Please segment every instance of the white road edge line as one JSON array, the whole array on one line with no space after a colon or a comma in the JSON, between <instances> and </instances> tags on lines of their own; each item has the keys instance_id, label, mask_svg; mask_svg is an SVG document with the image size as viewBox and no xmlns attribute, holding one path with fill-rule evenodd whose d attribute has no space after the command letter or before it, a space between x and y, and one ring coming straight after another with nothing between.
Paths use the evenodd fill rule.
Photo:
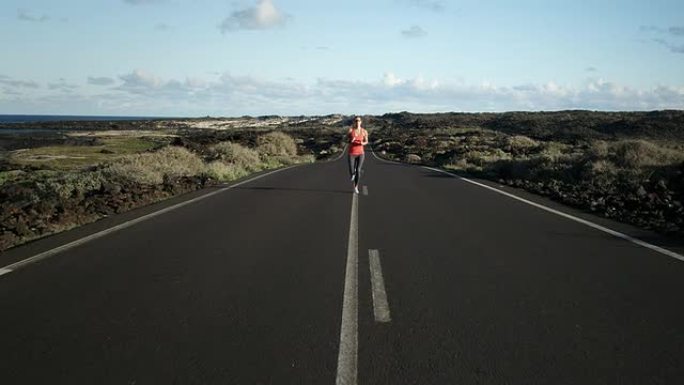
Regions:
<instances>
[{"instance_id":1,"label":"white road edge line","mask_svg":"<svg viewBox=\"0 0 684 385\"><path fill-rule=\"evenodd\" d=\"M24 267L27 265L37 262L78 246L131 226L157 216L171 211L181 207L207 198L214 195L227 191L236 187L284 170L289 169L296 166L289 166L289 167L278 169L220 189L192 199L173 205L160 210L137 218L76 240L14 263L0 268L0 275L6 274Z\"/></svg>"},{"instance_id":2,"label":"white road edge line","mask_svg":"<svg viewBox=\"0 0 684 385\"><path fill-rule=\"evenodd\" d=\"M372 293L375 321L385 323L391 321L390 312L382 272L380 260L379 251L375 249L369 249L369 255L370 273L371 277Z\"/></svg>"},{"instance_id":3,"label":"white road edge line","mask_svg":"<svg viewBox=\"0 0 684 385\"><path fill-rule=\"evenodd\" d=\"M336 385L357 385L358 347L358 194L352 194L352 205L347 255L344 290L342 315L341 320L340 341L336 379Z\"/></svg>"},{"instance_id":4,"label":"white road edge line","mask_svg":"<svg viewBox=\"0 0 684 385\"><path fill-rule=\"evenodd\" d=\"M684 262L684 255L680 254L635 238L628 235L580 218L528 200L490 186L450 173L446 171L426 166L422 166L423 168L434 171L439 172L492 191L546 211L585 225L630 242L640 246Z\"/></svg>"},{"instance_id":5,"label":"white road edge line","mask_svg":"<svg viewBox=\"0 0 684 385\"><path fill-rule=\"evenodd\" d=\"M362 189L362 192L364 196L367 196L368 194L368 189L367 185L364 185Z\"/></svg>"}]
</instances>

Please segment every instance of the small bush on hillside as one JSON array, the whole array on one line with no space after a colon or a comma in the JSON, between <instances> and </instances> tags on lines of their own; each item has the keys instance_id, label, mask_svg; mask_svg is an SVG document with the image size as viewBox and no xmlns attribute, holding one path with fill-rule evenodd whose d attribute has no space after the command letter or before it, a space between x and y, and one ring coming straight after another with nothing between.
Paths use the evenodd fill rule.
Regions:
<instances>
[{"instance_id":1,"label":"small bush on hillside","mask_svg":"<svg viewBox=\"0 0 684 385\"><path fill-rule=\"evenodd\" d=\"M489 151L470 151L465 154L465 158L469 164L474 165L478 167L484 167L488 164L501 160L507 160L511 159L511 155L497 148Z\"/></svg>"},{"instance_id":2,"label":"small bush on hillside","mask_svg":"<svg viewBox=\"0 0 684 385\"><path fill-rule=\"evenodd\" d=\"M182 147L170 146L153 153L145 153L125 156L109 164L105 169L105 173L112 176L126 179L143 184L160 184L164 182L164 178L188 176L196 176L202 174L205 170L205 165L199 156Z\"/></svg>"},{"instance_id":3,"label":"small bush on hillside","mask_svg":"<svg viewBox=\"0 0 684 385\"><path fill-rule=\"evenodd\" d=\"M516 135L507 137L505 141L505 149L515 154L528 153L539 146L538 142L526 136L520 135Z\"/></svg>"},{"instance_id":4,"label":"small bush on hillside","mask_svg":"<svg viewBox=\"0 0 684 385\"><path fill-rule=\"evenodd\" d=\"M208 164L206 168L205 175L215 180L223 182L231 181L237 179L247 175L249 172L242 167L238 165L230 163L225 163L221 161L213 161Z\"/></svg>"},{"instance_id":5,"label":"small bush on hillside","mask_svg":"<svg viewBox=\"0 0 684 385\"><path fill-rule=\"evenodd\" d=\"M22 170L9 170L7 171L0 171L0 186L5 183L10 182L17 179L21 179L23 177L27 174L27 172Z\"/></svg>"},{"instance_id":6,"label":"small bush on hillside","mask_svg":"<svg viewBox=\"0 0 684 385\"><path fill-rule=\"evenodd\" d=\"M215 145L210 148L210 157L214 160L218 160L223 162L232 164L241 169L251 171L258 171L262 169L262 163L258 152L252 149L243 146L237 143L229 142L222 142Z\"/></svg>"},{"instance_id":7,"label":"small bush on hillside","mask_svg":"<svg viewBox=\"0 0 684 385\"><path fill-rule=\"evenodd\" d=\"M540 145L541 150L539 154L547 163L552 163L565 161L569 157L564 153L568 147L562 143L556 142L546 142Z\"/></svg>"},{"instance_id":8,"label":"small bush on hillside","mask_svg":"<svg viewBox=\"0 0 684 385\"><path fill-rule=\"evenodd\" d=\"M462 158L458 159L453 158L452 162L451 162L444 165L446 168L450 169L466 171L468 170L470 166L467 161L467 160Z\"/></svg>"},{"instance_id":9,"label":"small bush on hillside","mask_svg":"<svg viewBox=\"0 0 684 385\"><path fill-rule=\"evenodd\" d=\"M311 163L315 162L315 156L311 155L303 155L301 156L273 156L265 158L265 163L267 164L267 168L273 168L298 164L307 163Z\"/></svg>"},{"instance_id":10,"label":"small bush on hillside","mask_svg":"<svg viewBox=\"0 0 684 385\"><path fill-rule=\"evenodd\" d=\"M612 144L611 148L614 154L614 159L617 164L622 167L636 169L647 166L658 166L675 164L681 162L684 158L684 154L665 148L659 146L653 143L643 140L624 140Z\"/></svg>"},{"instance_id":11,"label":"small bush on hillside","mask_svg":"<svg viewBox=\"0 0 684 385\"><path fill-rule=\"evenodd\" d=\"M262 135L257 138L257 151L263 155L272 156L297 156L297 147L293 138L286 134L277 131Z\"/></svg>"},{"instance_id":12,"label":"small bush on hillside","mask_svg":"<svg viewBox=\"0 0 684 385\"><path fill-rule=\"evenodd\" d=\"M587 151L587 155L594 160L605 159L609 154L609 144L605 141L600 140L596 140L591 142Z\"/></svg>"},{"instance_id":13,"label":"small bush on hillside","mask_svg":"<svg viewBox=\"0 0 684 385\"><path fill-rule=\"evenodd\" d=\"M107 180L106 176L99 170L87 171L72 173L67 173L57 177L49 178L44 181L39 183L39 187L50 196L55 195L64 200L74 197L82 197L88 193L100 190L102 186Z\"/></svg>"}]
</instances>

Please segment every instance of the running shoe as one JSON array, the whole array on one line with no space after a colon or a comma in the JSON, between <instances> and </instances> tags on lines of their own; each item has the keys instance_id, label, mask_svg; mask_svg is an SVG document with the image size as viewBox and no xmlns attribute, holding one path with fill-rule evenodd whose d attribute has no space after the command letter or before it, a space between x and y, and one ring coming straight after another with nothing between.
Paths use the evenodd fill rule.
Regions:
<instances>
[{"instance_id":1,"label":"running shoe","mask_svg":"<svg viewBox=\"0 0 684 385\"><path fill-rule=\"evenodd\" d=\"M354 188L354 191L357 195L359 192L358 188L356 185Z\"/></svg>"}]
</instances>

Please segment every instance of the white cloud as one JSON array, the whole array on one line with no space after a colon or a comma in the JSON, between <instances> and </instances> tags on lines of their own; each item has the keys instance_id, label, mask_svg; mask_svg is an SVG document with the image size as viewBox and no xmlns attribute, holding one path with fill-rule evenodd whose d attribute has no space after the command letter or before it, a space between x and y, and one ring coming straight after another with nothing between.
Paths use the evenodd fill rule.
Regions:
<instances>
[{"instance_id":1,"label":"white cloud","mask_svg":"<svg viewBox=\"0 0 684 385\"><path fill-rule=\"evenodd\" d=\"M18 88L24 88L35 89L40 87L38 83L34 81L30 80L17 80L1 74L0 79L0 84L7 87Z\"/></svg>"},{"instance_id":2,"label":"white cloud","mask_svg":"<svg viewBox=\"0 0 684 385\"><path fill-rule=\"evenodd\" d=\"M424 29L417 25L413 25L408 29L402 30L401 33L405 38L418 38L423 37L427 35L427 33Z\"/></svg>"},{"instance_id":3,"label":"white cloud","mask_svg":"<svg viewBox=\"0 0 684 385\"><path fill-rule=\"evenodd\" d=\"M45 15L40 16L36 16L32 14L26 10L22 9L18 9L17 12L17 18L22 21L35 22L44 22L49 20L50 18L49 16Z\"/></svg>"},{"instance_id":4,"label":"white cloud","mask_svg":"<svg viewBox=\"0 0 684 385\"><path fill-rule=\"evenodd\" d=\"M168 1L166 0L122 0L126 3L133 5L142 5L160 3Z\"/></svg>"},{"instance_id":5,"label":"white cloud","mask_svg":"<svg viewBox=\"0 0 684 385\"><path fill-rule=\"evenodd\" d=\"M400 85L405 83L404 81L397 77L394 73L388 72L383 75L383 83L385 86L392 87Z\"/></svg>"},{"instance_id":6,"label":"white cloud","mask_svg":"<svg viewBox=\"0 0 684 385\"><path fill-rule=\"evenodd\" d=\"M157 23L154 27L155 30L160 31L169 31L174 29L174 27L168 24L164 23Z\"/></svg>"},{"instance_id":7,"label":"white cloud","mask_svg":"<svg viewBox=\"0 0 684 385\"><path fill-rule=\"evenodd\" d=\"M673 35L678 36L684 36L684 26L673 26L669 28L668 27L668 32Z\"/></svg>"},{"instance_id":8,"label":"white cloud","mask_svg":"<svg viewBox=\"0 0 684 385\"><path fill-rule=\"evenodd\" d=\"M273 4L272 0L259 0L255 6L235 11L228 17L223 20L219 26L222 33L244 29L251 30L267 29L284 25L288 17Z\"/></svg>"},{"instance_id":9,"label":"white cloud","mask_svg":"<svg viewBox=\"0 0 684 385\"><path fill-rule=\"evenodd\" d=\"M638 89L601 79L594 79L578 85L568 85L551 82L511 85L499 85L485 81L473 84L426 78L422 76L403 77L389 71L374 81L363 81L336 79L318 79L312 82L305 82L292 79L266 79L227 73L205 77L192 77L184 79L165 79L147 71L136 70L118 77L120 84L112 88L104 88L102 92L85 89L72 89L68 96L62 92L45 94L25 88L20 84L9 86L14 80L0 76L0 84L15 90L22 90L22 96L14 96L9 93L0 94L3 107L14 106L16 111L25 111L30 105L55 110L61 106L72 106L63 113L79 113L161 115L175 116L184 115L254 115L277 114L285 115L343 113L383 113L391 111L409 110L418 112L447 111L561 110L566 109L618 110L684 109L684 86L660 86ZM55 90L69 91L68 85L59 87L62 82L49 86ZM89 83L98 82L109 83L110 78L89 78Z\"/></svg>"},{"instance_id":10,"label":"white cloud","mask_svg":"<svg viewBox=\"0 0 684 385\"><path fill-rule=\"evenodd\" d=\"M98 85L103 86L110 85L114 84L115 80L111 78L107 77L90 77L90 75L87 79L87 83L93 85Z\"/></svg>"},{"instance_id":11,"label":"white cloud","mask_svg":"<svg viewBox=\"0 0 684 385\"><path fill-rule=\"evenodd\" d=\"M119 79L124 83L116 88L119 90L129 92L135 94L150 94L152 91L161 89L165 84L169 84L176 81L165 83L158 77L153 74L143 70L136 69L131 73L119 76Z\"/></svg>"},{"instance_id":12,"label":"white cloud","mask_svg":"<svg viewBox=\"0 0 684 385\"><path fill-rule=\"evenodd\" d=\"M684 43L680 40L684 35L684 26L673 26L666 28L651 25L649 26L642 26L638 29L643 33L648 33L652 35L661 36L663 37L652 37L651 40L652 41L667 48L674 53L684 54Z\"/></svg>"},{"instance_id":13,"label":"white cloud","mask_svg":"<svg viewBox=\"0 0 684 385\"><path fill-rule=\"evenodd\" d=\"M212 84L200 78L188 78L183 81L173 79L165 80L147 71L137 69L129 73L118 77L124 83L114 88L115 90L144 97L180 99L187 97L192 96L195 92L208 89Z\"/></svg>"},{"instance_id":14,"label":"white cloud","mask_svg":"<svg viewBox=\"0 0 684 385\"><path fill-rule=\"evenodd\" d=\"M435 80L429 81L425 80L422 75L418 75L418 76L412 79L407 79L405 80L398 77L392 72L386 72L383 76L382 84L387 87L392 88L397 88L402 87L409 90L422 91L436 90L439 86L439 82Z\"/></svg>"},{"instance_id":15,"label":"white cloud","mask_svg":"<svg viewBox=\"0 0 684 385\"><path fill-rule=\"evenodd\" d=\"M684 54L684 44L681 44L673 43L664 39L658 38L654 38L656 39L651 39L655 42L668 48L671 52L676 53Z\"/></svg>"},{"instance_id":16,"label":"white cloud","mask_svg":"<svg viewBox=\"0 0 684 385\"><path fill-rule=\"evenodd\" d=\"M438 0L396 0L402 3L413 6L426 9L437 12L444 11L445 7L444 1Z\"/></svg>"},{"instance_id":17,"label":"white cloud","mask_svg":"<svg viewBox=\"0 0 684 385\"><path fill-rule=\"evenodd\" d=\"M664 28L652 25L643 25L639 28L641 32L653 32L661 34L668 34L674 36L684 36L684 26L671 26L668 28Z\"/></svg>"},{"instance_id":18,"label":"white cloud","mask_svg":"<svg viewBox=\"0 0 684 385\"><path fill-rule=\"evenodd\" d=\"M79 86L74 84L67 83L64 79L59 79L59 81L57 82L52 83L48 83L48 89L51 90L56 90L64 92L70 92L74 91L79 88Z\"/></svg>"}]
</instances>

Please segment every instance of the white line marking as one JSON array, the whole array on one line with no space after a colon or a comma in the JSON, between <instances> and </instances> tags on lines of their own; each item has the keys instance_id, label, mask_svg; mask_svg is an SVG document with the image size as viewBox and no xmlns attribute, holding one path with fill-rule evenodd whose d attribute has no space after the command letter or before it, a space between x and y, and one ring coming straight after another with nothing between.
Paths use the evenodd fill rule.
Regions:
<instances>
[{"instance_id":1,"label":"white line marking","mask_svg":"<svg viewBox=\"0 0 684 385\"><path fill-rule=\"evenodd\" d=\"M352 203L345 278L343 305L340 336L340 346L339 350L336 381L336 385L357 385L358 341L358 222L358 194L352 194Z\"/></svg>"},{"instance_id":2,"label":"white line marking","mask_svg":"<svg viewBox=\"0 0 684 385\"><path fill-rule=\"evenodd\" d=\"M79 239L55 248L46 251L25 259L3 267L0 267L0 271L9 270L3 274L22 268L28 265L50 257L62 252L115 232L121 230L157 216L171 211L186 205L199 201L242 185L278 172L291 168L296 166L290 166L285 168L275 170L212 192L168 207L160 210L137 218Z\"/></svg>"},{"instance_id":3,"label":"white line marking","mask_svg":"<svg viewBox=\"0 0 684 385\"><path fill-rule=\"evenodd\" d=\"M0 271L0 276L6 274L11 273L12 271L12 270L4 268L1 268Z\"/></svg>"},{"instance_id":4,"label":"white line marking","mask_svg":"<svg viewBox=\"0 0 684 385\"><path fill-rule=\"evenodd\" d=\"M423 166L423 168L446 174L464 181L484 188L519 201L546 211L585 225L638 245L651 250L684 262L684 255L680 254L646 242L617 231L611 229L557 210L548 207L525 199L504 191L495 188L439 169Z\"/></svg>"},{"instance_id":5,"label":"white line marking","mask_svg":"<svg viewBox=\"0 0 684 385\"><path fill-rule=\"evenodd\" d=\"M380 261L379 251L372 248L369 252L369 259L371 279L374 311L375 322L390 322L391 320L389 308Z\"/></svg>"},{"instance_id":6,"label":"white line marking","mask_svg":"<svg viewBox=\"0 0 684 385\"><path fill-rule=\"evenodd\" d=\"M365 184L362 188L362 191L363 195L367 196L368 194L368 188Z\"/></svg>"}]
</instances>

